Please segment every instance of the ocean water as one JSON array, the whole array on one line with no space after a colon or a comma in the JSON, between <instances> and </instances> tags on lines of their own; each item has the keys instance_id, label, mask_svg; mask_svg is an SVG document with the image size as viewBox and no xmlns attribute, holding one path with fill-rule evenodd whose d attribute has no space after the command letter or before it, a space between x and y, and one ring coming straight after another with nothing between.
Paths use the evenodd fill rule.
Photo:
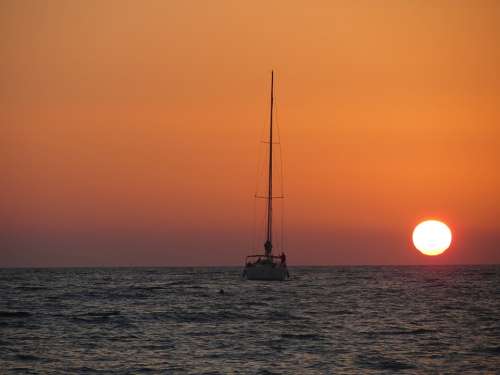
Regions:
<instances>
[{"instance_id":1,"label":"ocean water","mask_svg":"<svg viewBox=\"0 0 500 375\"><path fill-rule=\"evenodd\" d=\"M291 280L284 282L243 281L239 277L241 268L85 268L63 269L0 269L0 374L149 373L224 374L228 373L257 374L374 374L385 373L418 374L472 373L500 374L500 266L423 266L419 267L359 267L291 268Z\"/></svg>"}]
</instances>

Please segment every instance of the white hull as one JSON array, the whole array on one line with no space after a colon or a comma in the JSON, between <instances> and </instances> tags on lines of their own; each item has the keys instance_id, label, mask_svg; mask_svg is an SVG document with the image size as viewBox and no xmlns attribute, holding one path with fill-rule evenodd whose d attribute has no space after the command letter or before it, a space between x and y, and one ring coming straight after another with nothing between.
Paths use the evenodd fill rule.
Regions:
<instances>
[{"instance_id":1,"label":"white hull","mask_svg":"<svg viewBox=\"0 0 500 375\"><path fill-rule=\"evenodd\" d=\"M261 264L263 265L246 266L243 272L243 277L249 280L258 280L281 281L286 280L289 276L289 274L286 265L285 267L279 266L272 267L272 264Z\"/></svg>"}]
</instances>

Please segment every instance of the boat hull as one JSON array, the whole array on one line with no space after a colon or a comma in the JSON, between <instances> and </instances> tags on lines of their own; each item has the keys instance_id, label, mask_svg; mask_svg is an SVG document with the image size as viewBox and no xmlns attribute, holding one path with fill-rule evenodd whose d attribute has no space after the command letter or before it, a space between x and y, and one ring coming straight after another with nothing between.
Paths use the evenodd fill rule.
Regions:
<instances>
[{"instance_id":1,"label":"boat hull","mask_svg":"<svg viewBox=\"0 0 500 375\"><path fill-rule=\"evenodd\" d=\"M249 280L257 280L278 281L282 281L288 279L289 275L287 267L273 267L270 265L260 265L256 266L245 267L243 273L243 277Z\"/></svg>"}]
</instances>

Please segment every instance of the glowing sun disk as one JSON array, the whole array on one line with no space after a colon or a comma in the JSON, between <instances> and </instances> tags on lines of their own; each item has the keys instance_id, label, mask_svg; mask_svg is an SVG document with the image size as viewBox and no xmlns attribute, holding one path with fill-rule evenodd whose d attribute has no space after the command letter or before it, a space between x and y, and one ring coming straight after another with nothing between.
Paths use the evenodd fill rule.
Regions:
<instances>
[{"instance_id":1,"label":"glowing sun disk","mask_svg":"<svg viewBox=\"0 0 500 375\"><path fill-rule=\"evenodd\" d=\"M434 256L442 253L449 248L452 238L452 233L448 226L443 222L435 220L427 220L417 225L414 230L412 235L414 246L421 252L426 255Z\"/></svg>"}]
</instances>

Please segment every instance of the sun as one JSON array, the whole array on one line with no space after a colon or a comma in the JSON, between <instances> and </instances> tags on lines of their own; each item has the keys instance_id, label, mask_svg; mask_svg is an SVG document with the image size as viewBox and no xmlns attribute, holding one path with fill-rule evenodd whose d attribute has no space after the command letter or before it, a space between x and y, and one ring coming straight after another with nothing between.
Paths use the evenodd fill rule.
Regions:
<instances>
[{"instance_id":1,"label":"sun","mask_svg":"<svg viewBox=\"0 0 500 375\"><path fill-rule=\"evenodd\" d=\"M422 253L426 255L433 256L441 254L450 247L452 237L452 233L448 226L443 222L436 220L428 220L422 222L415 227L412 235L414 246Z\"/></svg>"}]
</instances>

